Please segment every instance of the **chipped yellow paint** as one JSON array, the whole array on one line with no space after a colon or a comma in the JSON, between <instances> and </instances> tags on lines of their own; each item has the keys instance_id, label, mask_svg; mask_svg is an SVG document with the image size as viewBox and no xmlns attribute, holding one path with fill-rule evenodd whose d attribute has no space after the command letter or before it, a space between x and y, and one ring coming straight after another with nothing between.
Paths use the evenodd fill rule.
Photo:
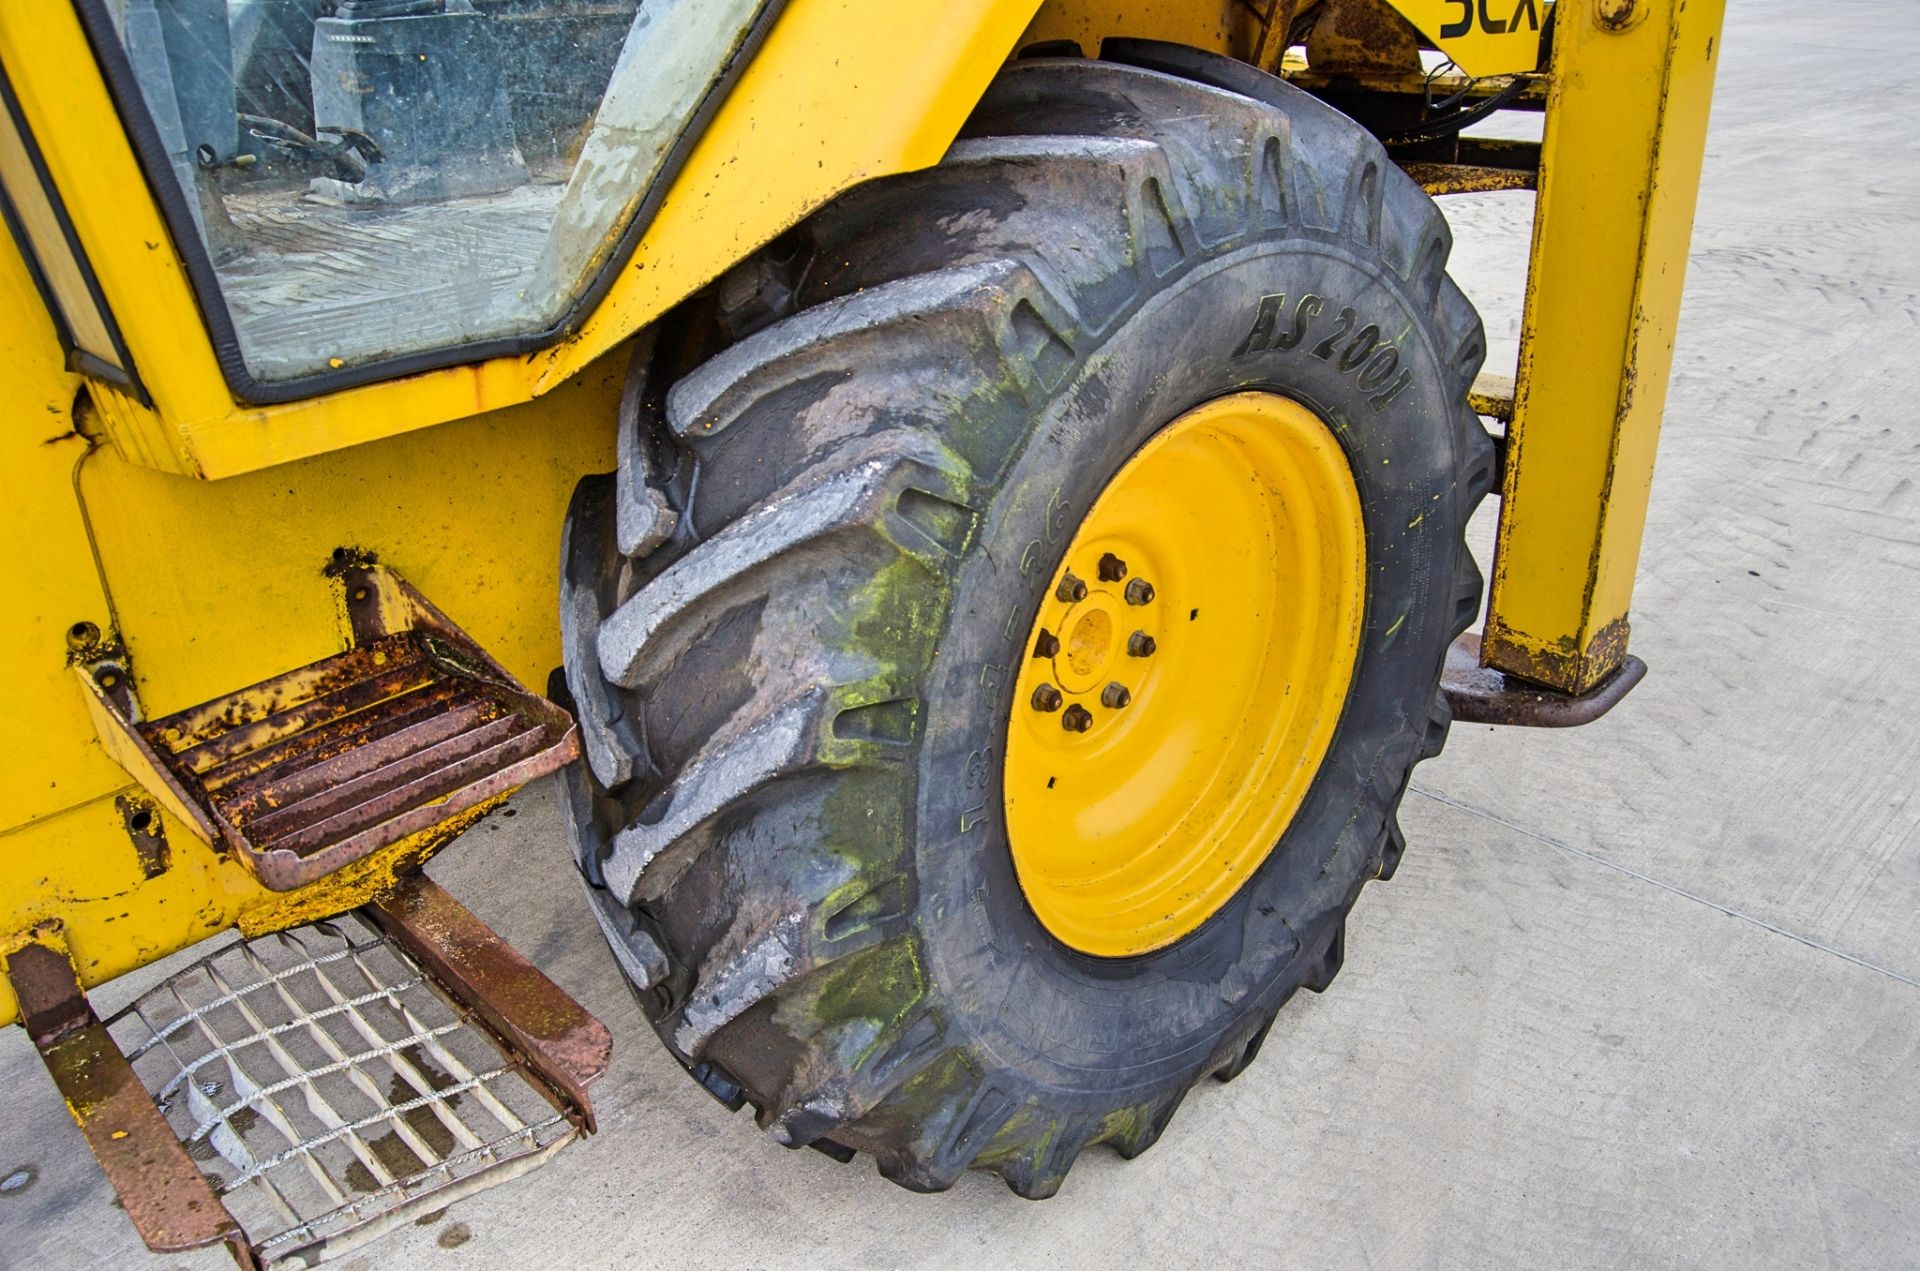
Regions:
<instances>
[{"instance_id":1,"label":"chipped yellow paint","mask_svg":"<svg viewBox=\"0 0 1920 1271\"><path fill-rule=\"evenodd\" d=\"M146 879L113 800L130 778L103 750L87 710L87 691L67 664L66 629L82 620L117 634L131 656L135 684L148 718L171 713L337 652L346 645L335 590L321 572L335 546L361 545L407 573L520 681L540 686L560 659L556 616L559 539L567 499L580 476L609 469L620 375L617 362L536 403L264 473L208 484L167 477L98 450L71 476L77 441L48 447L24 431L0 438L0 458L51 471L26 508L1 507L18 549L10 559L41 599L0 629L0 713L7 761L0 775L0 931L16 930L51 914L66 918L84 982L93 985L241 921L262 928L351 907L369 892L351 877L285 896L264 892L239 865L219 857L174 815L163 818L173 862L158 878ZM409 849L393 849L361 871L371 880L406 856ZM111 587L111 605L88 547L88 527ZM41 577L41 562L64 562L71 572Z\"/></svg>"}]
</instances>

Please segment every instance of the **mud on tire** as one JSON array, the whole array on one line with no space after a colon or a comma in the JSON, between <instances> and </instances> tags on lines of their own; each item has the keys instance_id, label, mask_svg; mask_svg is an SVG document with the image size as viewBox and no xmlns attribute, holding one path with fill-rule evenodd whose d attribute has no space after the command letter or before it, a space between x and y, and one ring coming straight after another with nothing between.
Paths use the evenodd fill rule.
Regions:
<instances>
[{"instance_id":1,"label":"mud on tire","mask_svg":"<svg viewBox=\"0 0 1920 1271\"><path fill-rule=\"evenodd\" d=\"M945 1189L967 1168L992 1169L1025 1197L1052 1195L1084 1147L1105 1142L1130 1157L1151 1146L1192 1084L1238 1073L1297 988L1324 989L1340 964L1344 918L1364 881L1391 871L1403 846L1394 815L1414 763L1439 751L1450 721L1437 685L1446 646L1475 616L1482 582L1460 535L1492 478L1492 448L1464 399L1484 351L1479 320L1444 271L1451 238L1440 214L1362 129L1310 97L1244 66L1160 45L1118 48L1134 64L1066 59L1017 63L996 82L940 167L857 188L721 282L711 317L724 345L691 367L663 348L640 353L623 408L620 472L583 482L568 519L563 597L567 680L589 759L570 773L570 828L596 916L663 1041L707 1088L790 1145L871 1154L886 1177L917 1190ZM1023 903L1000 821L999 771L1015 660L1078 515L1145 438L1197 402L1248 388L1286 393L1319 411L1347 449L1365 510L1370 577L1362 649L1337 734L1304 805L1255 876L1205 926L1164 950L1124 960L1091 959L1050 939Z\"/></svg>"}]
</instances>

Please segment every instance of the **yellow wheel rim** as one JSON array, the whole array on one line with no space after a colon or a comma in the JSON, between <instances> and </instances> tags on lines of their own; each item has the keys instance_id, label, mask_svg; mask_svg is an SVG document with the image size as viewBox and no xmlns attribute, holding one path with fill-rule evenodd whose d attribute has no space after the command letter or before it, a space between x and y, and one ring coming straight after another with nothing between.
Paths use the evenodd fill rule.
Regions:
<instances>
[{"instance_id":1,"label":"yellow wheel rim","mask_svg":"<svg viewBox=\"0 0 1920 1271\"><path fill-rule=\"evenodd\" d=\"M1014 866L1031 908L1054 937L1085 954L1122 958L1165 947L1196 929L1224 905L1265 859L1303 802L1337 726L1356 662L1364 607L1365 557L1362 509L1349 464L1335 437L1312 411L1274 394L1242 393L1208 402L1167 425L1120 469L1077 529L1030 633L1014 696L1005 763L1005 806Z\"/></svg>"}]
</instances>

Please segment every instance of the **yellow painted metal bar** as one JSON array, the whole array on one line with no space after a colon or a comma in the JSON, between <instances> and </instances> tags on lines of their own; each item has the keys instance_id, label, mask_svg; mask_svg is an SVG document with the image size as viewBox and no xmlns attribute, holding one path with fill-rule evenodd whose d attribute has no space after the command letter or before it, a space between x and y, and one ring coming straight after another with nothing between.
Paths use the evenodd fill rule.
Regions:
<instances>
[{"instance_id":1,"label":"yellow painted metal bar","mask_svg":"<svg viewBox=\"0 0 1920 1271\"><path fill-rule=\"evenodd\" d=\"M1571 693L1585 692L1619 667L1626 652L1628 617L1666 391L1704 145L1725 0L1560 0L1514 414L1511 425L1483 660L1506 672Z\"/></svg>"},{"instance_id":2,"label":"yellow painted metal bar","mask_svg":"<svg viewBox=\"0 0 1920 1271\"><path fill-rule=\"evenodd\" d=\"M565 381L838 192L867 179L936 163L1036 9L1039 0L954 0L938 5L902 5L893 0L791 0L696 145L657 217L607 295L576 333L534 356L512 355L277 405L254 407L236 402L224 381L179 257L73 8L64 4L0 4L0 56L155 406L105 388L96 395L109 437L123 456L136 463L197 477L226 477L525 402Z\"/></svg>"}]
</instances>

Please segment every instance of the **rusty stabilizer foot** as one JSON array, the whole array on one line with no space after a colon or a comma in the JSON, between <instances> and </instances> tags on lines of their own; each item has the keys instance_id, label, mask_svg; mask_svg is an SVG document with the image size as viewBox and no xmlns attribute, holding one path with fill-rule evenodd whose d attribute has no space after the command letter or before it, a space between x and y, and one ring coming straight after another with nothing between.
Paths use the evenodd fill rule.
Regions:
<instances>
[{"instance_id":1,"label":"rusty stabilizer foot","mask_svg":"<svg viewBox=\"0 0 1920 1271\"><path fill-rule=\"evenodd\" d=\"M1480 633L1469 632L1459 637L1448 650L1442 683L1456 722L1536 727L1570 727L1592 723L1617 705L1647 674L1646 663L1630 654L1619 668L1588 693L1574 696L1527 682L1480 664Z\"/></svg>"},{"instance_id":2,"label":"rusty stabilizer foot","mask_svg":"<svg viewBox=\"0 0 1920 1271\"><path fill-rule=\"evenodd\" d=\"M240 1227L174 1133L117 1043L94 1013L77 980L59 923L37 927L29 942L5 957L5 970L32 1041L100 1165L143 1241L155 1252L182 1252L224 1242L244 1271L257 1271L259 1264Z\"/></svg>"}]
</instances>

